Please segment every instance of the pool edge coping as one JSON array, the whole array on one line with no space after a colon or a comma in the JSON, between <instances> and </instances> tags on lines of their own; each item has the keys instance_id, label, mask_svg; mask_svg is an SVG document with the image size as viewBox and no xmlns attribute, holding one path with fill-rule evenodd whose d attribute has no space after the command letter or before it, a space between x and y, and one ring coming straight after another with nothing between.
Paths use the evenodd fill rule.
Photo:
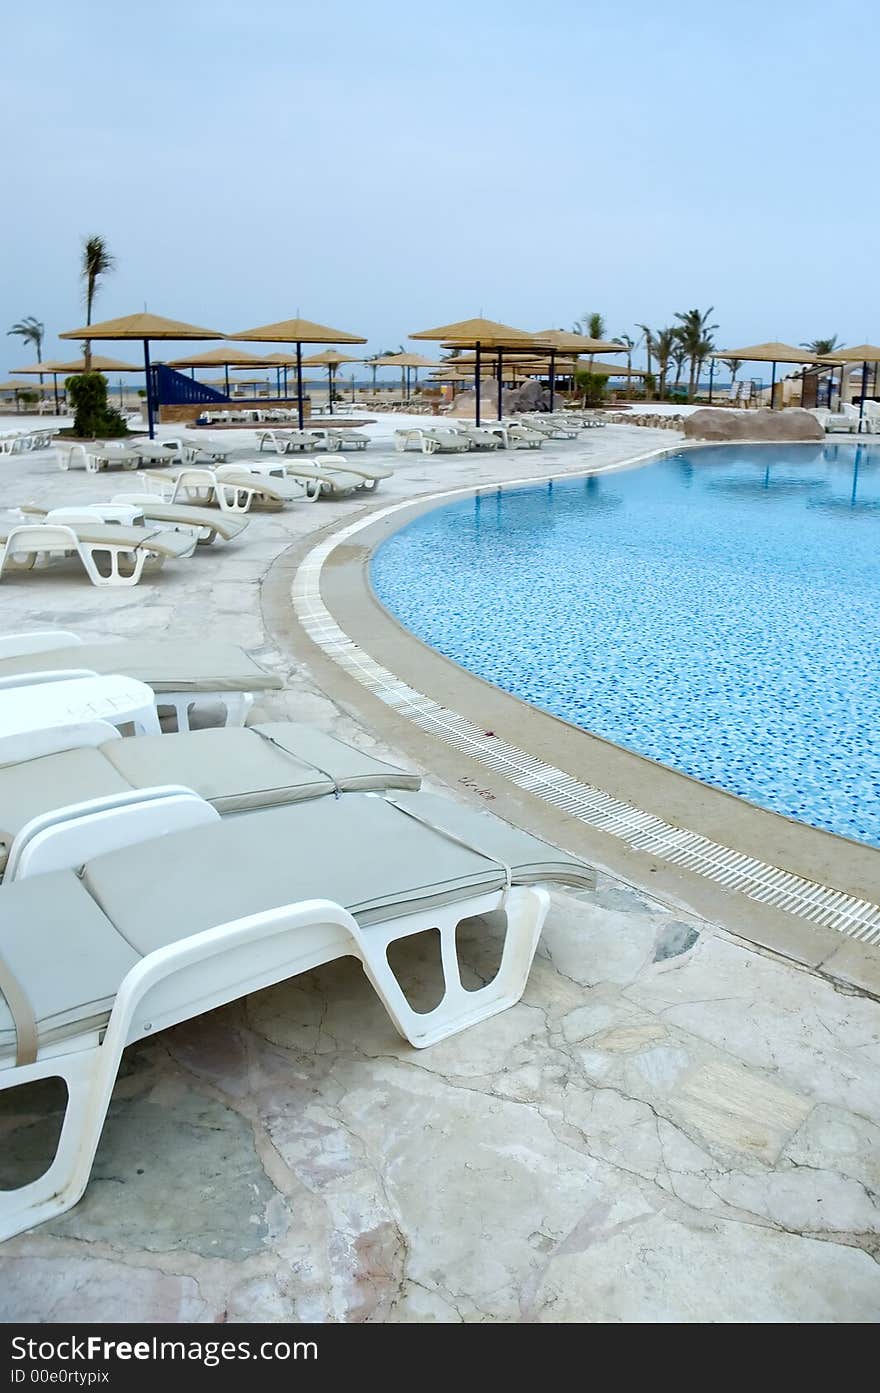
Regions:
<instances>
[{"instance_id":1,"label":"pool edge coping","mask_svg":"<svg viewBox=\"0 0 880 1393\"><path fill-rule=\"evenodd\" d=\"M475 676L423 643L382 606L369 585L369 564L376 547L415 518L443 504L497 492L630 469L677 454L731 443L674 440L610 464L560 473L546 472L484 485L460 485L385 504L377 503L358 515L337 521L284 554L284 595L269 603L274 627L281 625L293 642L298 631L311 658L320 653L321 672L334 692L394 745L412 749L427 768L471 797L505 798L518 822L591 858L609 874L716 923L730 932L857 989L880 995L880 930L870 943L787 911L760 906L739 892L681 870L670 876L664 866L609 853L608 838L574 836L575 818L536 806L541 796L523 797L524 788L481 767L477 779L461 772L478 761L456 755L435 735L414 729L399 694L405 687L428 703L437 703L424 674L426 654L453 672L454 681L443 680L442 709L463 720L449 694L476 688L516 707L518 752L532 758L521 730L549 720L565 727L574 739L595 741L619 752L622 748L549 715ZM853 847L859 856L875 857L874 849L787 819L626 750L624 754L661 778L672 776L734 803L742 816L778 820L794 833L805 832L834 846ZM378 693L375 669L384 665L371 654L371 644L385 652L390 638L394 648L420 669L417 690L385 663L384 670L398 691L397 704L387 705L388 690ZM874 899L799 871L794 873L819 891L859 901L880 912ZM672 830L701 837L698 818L671 824ZM754 859L754 852L723 846L735 857ZM742 441L734 444L818 444L814 442ZM278 613L281 601L294 628ZM649 818L658 816L635 806L633 811ZM782 877L790 873L768 863ZM385 630L379 642L376 622Z\"/></svg>"}]
</instances>

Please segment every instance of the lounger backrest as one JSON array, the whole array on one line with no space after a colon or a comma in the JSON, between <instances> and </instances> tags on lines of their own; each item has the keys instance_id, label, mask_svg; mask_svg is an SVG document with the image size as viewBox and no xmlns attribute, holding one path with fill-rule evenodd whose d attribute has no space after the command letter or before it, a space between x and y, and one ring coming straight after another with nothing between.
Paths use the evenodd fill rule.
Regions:
<instances>
[{"instance_id":1,"label":"lounger backrest","mask_svg":"<svg viewBox=\"0 0 880 1393\"><path fill-rule=\"evenodd\" d=\"M41 525L25 525L10 529L7 534L0 533L0 541L5 541L6 556L12 557L47 551L63 551L78 550L78 539L76 533L71 526L39 524Z\"/></svg>"}]
</instances>

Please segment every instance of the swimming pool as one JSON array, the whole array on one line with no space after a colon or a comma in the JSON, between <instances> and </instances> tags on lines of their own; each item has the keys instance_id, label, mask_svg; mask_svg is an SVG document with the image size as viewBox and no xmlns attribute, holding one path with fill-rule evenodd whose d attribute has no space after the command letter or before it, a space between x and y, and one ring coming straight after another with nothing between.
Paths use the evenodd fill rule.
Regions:
<instances>
[{"instance_id":1,"label":"swimming pool","mask_svg":"<svg viewBox=\"0 0 880 1393\"><path fill-rule=\"evenodd\" d=\"M441 507L413 522L385 542L372 561L372 582L378 598L418 637L473 672L529 702L628 748L771 809L828 830L880 846L880 445L715 446L675 455L640 468L487 494Z\"/></svg>"}]
</instances>

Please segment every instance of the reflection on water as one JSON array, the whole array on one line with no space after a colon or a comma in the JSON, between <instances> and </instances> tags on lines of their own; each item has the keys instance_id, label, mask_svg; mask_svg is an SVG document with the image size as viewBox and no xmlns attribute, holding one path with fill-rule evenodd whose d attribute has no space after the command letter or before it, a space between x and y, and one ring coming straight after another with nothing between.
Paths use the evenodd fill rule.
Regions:
<instances>
[{"instance_id":1,"label":"reflection on water","mask_svg":"<svg viewBox=\"0 0 880 1393\"><path fill-rule=\"evenodd\" d=\"M880 511L880 496L871 496L872 492L877 493L877 478L871 479L872 461L866 446L860 444L855 447L852 467L850 492L848 497L835 497L819 500L811 500L811 506L853 514L872 514ZM840 459L836 452L833 458L835 463ZM832 448L837 451L838 445ZM860 481L862 486L860 495Z\"/></svg>"}]
</instances>

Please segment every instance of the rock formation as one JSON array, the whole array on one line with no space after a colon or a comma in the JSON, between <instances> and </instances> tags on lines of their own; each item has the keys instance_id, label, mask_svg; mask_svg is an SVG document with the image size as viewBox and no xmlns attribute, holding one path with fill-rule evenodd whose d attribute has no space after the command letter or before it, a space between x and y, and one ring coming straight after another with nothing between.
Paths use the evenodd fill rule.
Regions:
<instances>
[{"instance_id":1,"label":"rock formation","mask_svg":"<svg viewBox=\"0 0 880 1393\"><path fill-rule=\"evenodd\" d=\"M797 408L773 411L768 408L754 410L708 409L697 410L686 417L682 427L686 438L722 442L743 440L792 441L819 441L824 439L824 431L817 419L810 412Z\"/></svg>"},{"instance_id":2,"label":"rock formation","mask_svg":"<svg viewBox=\"0 0 880 1393\"><path fill-rule=\"evenodd\" d=\"M503 389L502 405L504 414L508 415L523 412L549 410L550 391L535 379L530 379L516 389ZM497 415L497 385L494 378L481 379L481 416L489 417ZM475 414L475 392L471 390L457 393L452 411L448 414L458 417L473 418Z\"/></svg>"}]
</instances>

